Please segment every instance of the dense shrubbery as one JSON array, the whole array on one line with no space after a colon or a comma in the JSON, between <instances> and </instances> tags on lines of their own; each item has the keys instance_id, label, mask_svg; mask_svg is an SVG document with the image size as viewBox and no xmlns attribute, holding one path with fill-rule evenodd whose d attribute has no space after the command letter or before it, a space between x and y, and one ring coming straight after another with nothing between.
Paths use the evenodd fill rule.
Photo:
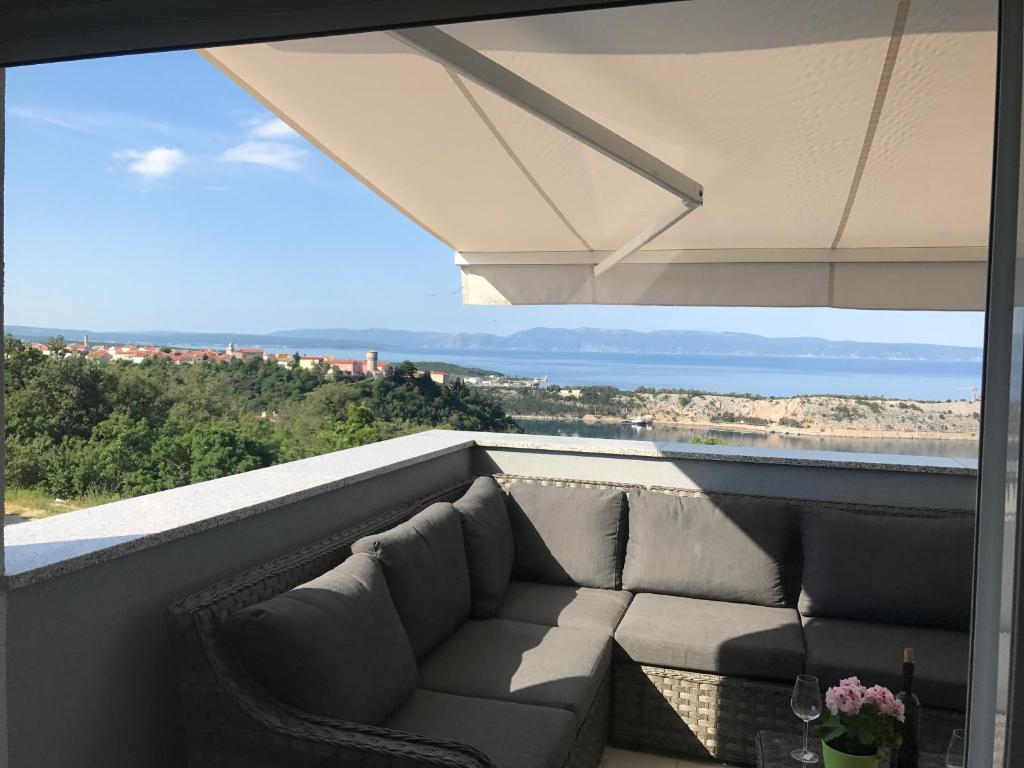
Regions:
<instances>
[{"instance_id":1,"label":"dense shrubbery","mask_svg":"<svg viewBox=\"0 0 1024 768\"><path fill-rule=\"evenodd\" d=\"M554 385L545 389L521 388L493 388L491 396L509 413L562 418L579 418L586 414L625 418L630 415L640 399L636 393L610 387L594 386L582 387L580 397L563 397L558 394L559 387Z\"/></svg>"},{"instance_id":2,"label":"dense shrubbery","mask_svg":"<svg viewBox=\"0 0 1024 768\"><path fill-rule=\"evenodd\" d=\"M710 420L715 423L742 424L756 426L769 426L772 422L765 418L739 414L728 411L724 411L711 416Z\"/></svg>"},{"instance_id":3,"label":"dense shrubbery","mask_svg":"<svg viewBox=\"0 0 1024 768\"><path fill-rule=\"evenodd\" d=\"M158 358L138 365L127 362L101 363L75 355L45 355L8 336L5 341L6 428L7 434L6 478L9 485L43 490L56 496L71 497L99 494L136 495L255 469L286 461L360 445L433 427L493 431L514 431L518 428L499 406L461 384L439 385L426 378L416 377L413 363L400 364L386 377L374 380L331 381L323 369L286 368L259 360L179 366Z\"/></svg>"}]
</instances>

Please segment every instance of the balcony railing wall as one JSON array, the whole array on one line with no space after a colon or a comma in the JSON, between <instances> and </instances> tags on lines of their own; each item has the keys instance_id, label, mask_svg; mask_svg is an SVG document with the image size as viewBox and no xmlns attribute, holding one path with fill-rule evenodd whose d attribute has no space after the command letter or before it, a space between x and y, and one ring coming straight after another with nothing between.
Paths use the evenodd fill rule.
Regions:
<instances>
[{"instance_id":1,"label":"balcony railing wall","mask_svg":"<svg viewBox=\"0 0 1024 768\"><path fill-rule=\"evenodd\" d=\"M537 477L600 481L859 504L973 510L976 503L976 464L973 460L832 452L780 451L715 446L534 436L494 435L467 432L476 442L473 468L476 473L501 473Z\"/></svg>"},{"instance_id":2,"label":"balcony railing wall","mask_svg":"<svg viewBox=\"0 0 1024 768\"><path fill-rule=\"evenodd\" d=\"M185 765L172 650L165 616L169 604L218 580L330 534L421 495L466 477L470 470L469 443L449 435L413 437L259 471L36 522L8 527L7 668L9 763L12 767L180 768ZM132 515L162 516L168 525L142 542L132 541ZM84 539L97 539L108 545L74 561L63 561L61 551L78 551ZM193 507L205 498L219 517L202 520ZM283 495L305 485L308 497L290 503ZM58 531L30 536L33 528L59 527ZM188 530L183 536L173 525L178 518ZM33 570L21 570L32 559Z\"/></svg>"}]
</instances>

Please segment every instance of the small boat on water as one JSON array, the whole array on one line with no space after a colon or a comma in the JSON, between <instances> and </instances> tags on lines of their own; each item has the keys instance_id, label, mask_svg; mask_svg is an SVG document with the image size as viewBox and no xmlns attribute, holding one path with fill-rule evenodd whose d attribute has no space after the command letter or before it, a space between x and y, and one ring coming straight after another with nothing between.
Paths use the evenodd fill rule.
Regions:
<instances>
[{"instance_id":1,"label":"small boat on water","mask_svg":"<svg viewBox=\"0 0 1024 768\"><path fill-rule=\"evenodd\" d=\"M626 423L637 429L644 429L651 428L653 423L651 419L637 418L624 420Z\"/></svg>"}]
</instances>

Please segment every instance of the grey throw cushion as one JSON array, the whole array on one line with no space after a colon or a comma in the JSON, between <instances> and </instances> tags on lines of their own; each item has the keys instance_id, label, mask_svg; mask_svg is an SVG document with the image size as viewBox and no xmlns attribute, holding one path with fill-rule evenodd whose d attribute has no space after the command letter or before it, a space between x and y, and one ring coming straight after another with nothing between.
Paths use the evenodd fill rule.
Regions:
<instances>
[{"instance_id":1,"label":"grey throw cushion","mask_svg":"<svg viewBox=\"0 0 1024 768\"><path fill-rule=\"evenodd\" d=\"M362 538L353 544L352 551L373 554L380 560L397 612L406 631L417 659L421 658L457 628L468 617L470 605L470 584L459 514L450 503L436 503L391 530Z\"/></svg>"},{"instance_id":2,"label":"grey throw cushion","mask_svg":"<svg viewBox=\"0 0 1024 768\"><path fill-rule=\"evenodd\" d=\"M519 580L610 589L620 587L619 557L625 534L624 496L620 491L610 489L557 487L514 483L509 490L509 513L515 541L514 577Z\"/></svg>"},{"instance_id":3,"label":"grey throw cushion","mask_svg":"<svg viewBox=\"0 0 1024 768\"><path fill-rule=\"evenodd\" d=\"M802 525L804 556L803 586L799 606L803 616L879 622L893 624L967 630L970 621L973 559L973 520L969 518L917 518L871 515L833 509L809 509L804 512Z\"/></svg>"},{"instance_id":4,"label":"grey throw cushion","mask_svg":"<svg viewBox=\"0 0 1024 768\"><path fill-rule=\"evenodd\" d=\"M502 491L493 477L479 477L453 506L460 512L471 587L471 608L470 615L474 618L489 618L493 616L508 586L511 575L514 553L513 535Z\"/></svg>"},{"instance_id":5,"label":"grey throw cushion","mask_svg":"<svg viewBox=\"0 0 1024 768\"><path fill-rule=\"evenodd\" d=\"M246 670L281 701L313 714L359 723L380 724L414 691L417 671L413 653L392 602L379 562L367 555L358 553L322 576L264 602L239 611L227 619L223 627L227 638Z\"/></svg>"},{"instance_id":6,"label":"grey throw cushion","mask_svg":"<svg viewBox=\"0 0 1024 768\"><path fill-rule=\"evenodd\" d=\"M902 689L901 662L904 647L913 647L915 656L914 688L924 706L961 710L966 708L969 649L969 633L952 630L827 619L807 619L804 623L804 637L807 649L807 672L818 677L823 687L834 686L839 679L855 675L869 685L877 683L896 691Z\"/></svg>"},{"instance_id":7,"label":"grey throw cushion","mask_svg":"<svg viewBox=\"0 0 1024 768\"><path fill-rule=\"evenodd\" d=\"M799 544L797 512L783 502L766 499L683 497L643 490L629 492L629 537L623 574L623 587L628 590L777 607L791 605L796 595L787 595L787 582Z\"/></svg>"}]
</instances>

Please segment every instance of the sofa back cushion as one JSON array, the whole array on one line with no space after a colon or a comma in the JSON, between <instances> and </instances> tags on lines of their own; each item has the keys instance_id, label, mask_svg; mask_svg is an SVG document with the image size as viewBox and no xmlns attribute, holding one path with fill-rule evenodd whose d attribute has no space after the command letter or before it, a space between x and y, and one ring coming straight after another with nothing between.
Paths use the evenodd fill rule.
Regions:
<instances>
[{"instance_id":1,"label":"sofa back cushion","mask_svg":"<svg viewBox=\"0 0 1024 768\"><path fill-rule=\"evenodd\" d=\"M614 489L560 487L515 483L510 486L508 508L515 544L513 575L517 580L610 589L620 588L620 555L625 535L625 521L624 494Z\"/></svg>"},{"instance_id":2,"label":"sofa back cushion","mask_svg":"<svg viewBox=\"0 0 1024 768\"><path fill-rule=\"evenodd\" d=\"M881 516L834 509L810 508L804 511L802 524L804 567L799 609L804 616L965 630L969 628L973 566L973 520L967 517L937 518Z\"/></svg>"},{"instance_id":3,"label":"sofa back cushion","mask_svg":"<svg viewBox=\"0 0 1024 768\"><path fill-rule=\"evenodd\" d=\"M790 572L799 549L798 514L784 502L769 499L685 497L643 490L629 492L629 532L623 576L623 587L629 591L659 593L685 597L781 607L795 599L795 590L787 590Z\"/></svg>"},{"instance_id":4,"label":"sofa back cushion","mask_svg":"<svg viewBox=\"0 0 1024 768\"><path fill-rule=\"evenodd\" d=\"M470 607L470 584L460 518L458 513L450 503L435 503L403 523L387 531L362 538L353 544L352 551L372 554L380 560L399 617L409 637L416 658L421 659L467 619Z\"/></svg>"},{"instance_id":5,"label":"sofa back cushion","mask_svg":"<svg viewBox=\"0 0 1024 768\"><path fill-rule=\"evenodd\" d=\"M281 701L306 712L352 722L378 724L388 717L414 691L417 673L413 651L392 602L380 564L368 555L358 553L324 575L264 602L242 609L228 618L222 626L229 643L248 672Z\"/></svg>"},{"instance_id":6,"label":"sofa back cushion","mask_svg":"<svg viewBox=\"0 0 1024 768\"><path fill-rule=\"evenodd\" d=\"M484 619L493 617L509 585L514 557L514 544L512 531L502 491L493 477L481 477L476 479L467 492L453 505L460 514L470 580L471 594L470 617Z\"/></svg>"}]
</instances>

